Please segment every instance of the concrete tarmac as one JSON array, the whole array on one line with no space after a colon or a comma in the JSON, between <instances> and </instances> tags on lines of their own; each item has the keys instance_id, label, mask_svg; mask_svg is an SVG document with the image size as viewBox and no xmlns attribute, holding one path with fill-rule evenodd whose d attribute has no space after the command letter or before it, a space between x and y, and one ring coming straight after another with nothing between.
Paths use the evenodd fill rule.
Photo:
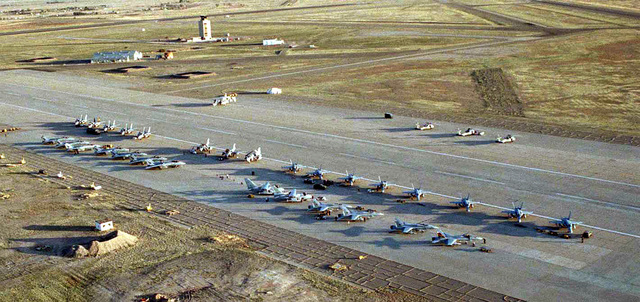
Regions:
<instances>
[{"instance_id":1,"label":"concrete tarmac","mask_svg":"<svg viewBox=\"0 0 640 302\"><path fill-rule=\"evenodd\" d=\"M471 126L436 122L436 130L413 131L416 119L396 116L393 120L382 119L382 113L353 111L279 101L274 96L241 96L238 103L223 107L210 107L207 101L139 92L127 89L127 83L98 81L59 74L28 71L6 71L0 86L0 123L22 127L23 131L1 138L5 142L150 187L189 198L285 228L527 300L549 300L560 297L572 300L634 300L640 296L637 250L639 244L640 148L525 133L513 133L519 140L514 144L497 144L492 141L507 133L499 129L484 129L486 136L461 138L453 135L458 129ZM348 224L316 220L305 212L306 204L282 204L247 198L241 181L245 176L260 182L268 181L326 196L333 203L359 204L381 211L386 215L364 223ZM86 137L99 143L113 143L155 154L171 155L188 163L184 169L152 172L88 154L74 156L39 144L41 135L69 135ZM393 188L386 194L366 194L367 180L358 184L361 189L332 186L328 191L315 192L298 177L293 177L279 170L290 159L305 165L343 173L348 170L369 179L380 177L405 188L414 185L432 192L419 202L396 203L404 188ZM387 232L395 217L411 222L423 221L440 226L449 233L470 233L488 238L487 245L495 251L491 254L481 253L471 246L448 248L429 245L431 233L412 236L393 235ZM549 225L547 218L531 217L518 228L499 211L516 200L524 201L526 208L541 216L558 218L572 212L572 218L586 223L576 231L592 230L596 236L582 245L578 239L568 240L537 233L533 227ZM113 134L91 137L71 125L73 118L84 114L117 120L118 124L133 123L137 129L150 126L155 135L148 140L138 141ZM215 158L183 154L192 144L205 142L208 137L217 148L230 147L234 142L242 152L261 147L267 160L254 164L234 161L219 162ZM468 195L484 204L468 213L450 206L451 197ZM229 179L218 178L228 173Z\"/></svg>"}]
</instances>

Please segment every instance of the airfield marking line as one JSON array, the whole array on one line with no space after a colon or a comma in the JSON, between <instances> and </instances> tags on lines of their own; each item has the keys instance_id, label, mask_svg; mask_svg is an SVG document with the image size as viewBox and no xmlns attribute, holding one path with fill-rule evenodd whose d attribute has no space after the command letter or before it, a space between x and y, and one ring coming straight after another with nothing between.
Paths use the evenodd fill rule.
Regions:
<instances>
[{"instance_id":1,"label":"airfield marking line","mask_svg":"<svg viewBox=\"0 0 640 302\"><path fill-rule=\"evenodd\" d=\"M633 234L604 228L586 224L582 224L583 227L587 227L602 231L635 238L640 239L640 235ZM53 113L16 105L0 102L0 104L23 109L46 114L67 118L74 118L72 117ZM155 136L171 140L197 145L198 143L171 137L159 135L156 134ZM458 198L454 196L439 193L431 191L425 191L425 193L452 199L457 200ZM505 210L510 210L510 208L500 206L481 202L474 202L477 204L483 205L488 207ZM534 213L529 215L552 220L559 220L559 219ZM263 159L286 164L290 162L272 158L263 157ZM344 176L347 174L326 170L327 173L335 174L337 175ZM412 188L395 184L390 184L390 186L394 186L406 189L412 189ZM362 177L361 179L375 183L378 181ZM212 148L219 150L225 150L225 148L220 148L212 146ZM310 166L302 166L311 169L317 169L317 168Z\"/></svg>"},{"instance_id":2,"label":"airfield marking line","mask_svg":"<svg viewBox=\"0 0 640 302\"><path fill-rule=\"evenodd\" d=\"M447 153L390 144L355 138L348 137L326 133L322 133L289 127L273 125L264 123L226 117L168 108L156 107L125 101L121 101L105 98L73 93L30 86L7 83L5 84L21 87L25 87L39 90L50 91L82 97L119 103L127 104L138 107L169 111L193 115L219 119L255 125L268 127L290 131L334 138L381 146L390 147L403 150L412 151L474 161L501 166L521 169L552 174L571 177L597 181L614 184L640 188L640 185L586 176L562 172L507 163Z\"/></svg>"},{"instance_id":3,"label":"airfield marking line","mask_svg":"<svg viewBox=\"0 0 640 302\"><path fill-rule=\"evenodd\" d=\"M482 178L474 177L463 175L448 172L440 171L437 170L433 172L435 173L447 175L464 178L481 181L499 184L504 185L506 185L507 184L502 182L486 179Z\"/></svg>"},{"instance_id":4,"label":"airfield marking line","mask_svg":"<svg viewBox=\"0 0 640 302\"><path fill-rule=\"evenodd\" d=\"M288 143L278 141L274 140L264 139L264 141L273 143L285 145L299 148L308 149L308 147L300 145Z\"/></svg>"},{"instance_id":5,"label":"airfield marking line","mask_svg":"<svg viewBox=\"0 0 640 302\"><path fill-rule=\"evenodd\" d=\"M607 205L615 207L620 207L636 211L640 211L640 207L631 206L623 205L592 199L579 196L571 195L560 193L555 193L556 195L570 198L575 199L583 200L585 201L594 203L599 204Z\"/></svg>"},{"instance_id":6,"label":"airfield marking line","mask_svg":"<svg viewBox=\"0 0 640 302\"><path fill-rule=\"evenodd\" d=\"M212 87L247 82L281 77L299 74L308 73L327 70L348 67L382 62L387 61L418 57L429 55L438 54L447 52L465 50L484 47L492 46L520 41L523 39L510 39L508 40L497 41L482 43L477 43L470 45L444 49L429 51L425 51L424 53L410 54L398 56L382 58L350 63L322 67L282 73L265 76L227 82L207 85L170 91L164 93L171 94L180 92Z\"/></svg>"},{"instance_id":7,"label":"airfield marking line","mask_svg":"<svg viewBox=\"0 0 640 302\"><path fill-rule=\"evenodd\" d=\"M354 158L358 158L372 161L387 164L397 166L403 166L399 164L393 162L376 159L371 157L367 157L361 156L345 153L339 153L337 154L341 155Z\"/></svg>"}]
</instances>

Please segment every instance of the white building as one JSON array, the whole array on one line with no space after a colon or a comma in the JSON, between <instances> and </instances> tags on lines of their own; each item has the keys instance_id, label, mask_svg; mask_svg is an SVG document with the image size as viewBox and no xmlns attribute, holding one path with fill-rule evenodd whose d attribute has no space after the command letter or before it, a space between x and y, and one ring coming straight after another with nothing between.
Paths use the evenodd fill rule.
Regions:
<instances>
[{"instance_id":1,"label":"white building","mask_svg":"<svg viewBox=\"0 0 640 302\"><path fill-rule=\"evenodd\" d=\"M212 38L211 29L211 25L210 20L207 19L207 16L201 16L201 20L199 22L199 33L201 40L209 40Z\"/></svg>"},{"instance_id":2,"label":"white building","mask_svg":"<svg viewBox=\"0 0 640 302\"><path fill-rule=\"evenodd\" d=\"M99 231L105 231L113 229L113 222L110 220L106 220L100 221L96 220L95 223L96 229Z\"/></svg>"},{"instance_id":3,"label":"white building","mask_svg":"<svg viewBox=\"0 0 640 302\"><path fill-rule=\"evenodd\" d=\"M272 88L271 88L267 90L267 94L281 94L282 92L283 91L279 88L274 88L276 87Z\"/></svg>"},{"instance_id":4,"label":"white building","mask_svg":"<svg viewBox=\"0 0 640 302\"><path fill-rule=\"evenodd\" d=\"M100 63L121 62L126 62L139 60L143 58L142 52L136 51L116 51L112 52L99 52L94 54L91 60L91 63Z\"/></svg>"},{"instance_id":5,"label":"white building","mask_svg":"<svg viewBox=\"0 0 640 302\"><path fill-rule=\"evenodd\" d=\"M263 41L263 46L281 45L285 44L283 40L273 39L266 39L264 40Z\"/></svg>"}]
</instances>

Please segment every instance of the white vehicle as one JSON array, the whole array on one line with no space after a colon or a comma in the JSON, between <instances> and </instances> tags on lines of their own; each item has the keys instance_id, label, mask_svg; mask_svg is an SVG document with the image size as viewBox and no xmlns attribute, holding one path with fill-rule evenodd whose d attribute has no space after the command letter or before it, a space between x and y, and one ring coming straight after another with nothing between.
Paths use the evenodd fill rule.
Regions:
<instances>
[{"instance_id":1,"label":"white vehicle","mask_svg":"<svg viewBox=\"0 0 640 302\"><path fill-rule=\"evenodd\" d=\"M282 94L282 90L279 88L278 88L272 87L274 88L270 88L267 90L267 94Z\"/></svg>"},{"instance_id":2,"label":"white vehicle","mask_svg":"<svg viewBox=\"0 0 640 302\"><path fill-rule=\"evenodd\" d=\"M205 144L201 144L197 146L194 146L188 151L193 154L197 154L212 153L210 152L214 149L210 146L210 139L207 139L206 143Z\"/></svg>"},{"instance_id":3,"label":"white vehicle","mask_svg":"<svg viewBox=\"0 0 640 302\"><path fill-rule=\"evenodd\" d=\"M516 137L511 135L512 134L509 134L503 137L498 137L496 140L497 143L511 143L516 141Z\"/></svg>"},{"instance_id":4,"label":"white vehicle","mask_svg":"<svg viewBox=\"0 0 640 302\"><path fill-rule=\"evenodd\" d=\"M50 137L42 136L42 143L45 144L57 144L61 142L65 143L70 142L71 142L78 140L72 137L59 137L61 138L54 137Z\"/></svg>"},{"instance_id":5,"label":"white vehicle","mask_svg":"<svg viewBox=\"0 0 640 302\"><path fill-rule=\"evenodd\" d=\"M72 152L76 154L78 154L81 152L89 151L93 150L98 147L100 147L100 145L94 144L89 144L85 145L82 145L76 146L72 148L67 150L67 151Z\"/></svg>"},{"instance_id":6,"label":"white vehicle","mask_svg":"<svg viewBox=\"0 0 640 302\"><path fill-rule=\"evenodd\" d=\"M161 162L146 166L145 170L146 169L149 170L154 169L158 169L177 168L186 165L183 161L173 160L169 162Z\"/></svg>"},{"instance_id":7,"label":"white vehicle","mask_svg":"<svg viewBox=\"0 0 640 302\"><path fill-rule=\"evenodd\" d=\"M250 152L245 156L245 160L248 162L254 162L258 161L262 159L261 149L259 146L259 148Z\"/></svg>"},{"instance_id":8,"label":"white vehicle","mask_svg":"<svg viewBox=\"0 0 640 302\"><path fill-rule=\"evenodd\" d=\"M460 136L464 136L462 137L476 135L482 136L486 133L485 132L477 130L470 128L468 128L468 129L464 131L458 130L457 135Z\"/></svg>"},{"instance_id":9,"label":"white vehicle","mask_svg":"<svg viewBox=\"0 0 640 302\"><path fill-rule=\"evenodd\" d=\"M120 134L120 135L124 136L126 135L130 135L135 133L135 131L133 127L133 122L131 125L125 124L125 127L121 129Z\"/></svg>"},{"instance_id":10,"label":"white vehicle","mask_svg":"<svg viewBox=\"0 0 640 302\"><path fill-rule=\"evenodd\" d=\"M80 116L80 118L76 119L74 123L75 126L78 127L87 126L89 124L88 119L86 114L84 117Z\"/></svg>"},{"instance_id":11,"label":"white vehicle","mask_svg":"<svg viewBox=\"0 0 640 302\"><path fill-rule=\"evenodd\" d=\"M236 149L236 144L234 143L231 149L226 149L224 152L223 150L221 157L218 159L223 160L237 157L238 152Z\"/></svg>"},{"instance_id":12,"label":"white vehicle","mask_svg":"<svg viewBox=\"0 0 640 302\"><path fill-rule=\"evenodd\" d=\"M233 102L237 102L237 95L238 94L234 93L227 95L225 92L224 96L217 97L212 100L212 105L215 106L222 105L226 105Z\"/></svg>"},{"instance_id":13,"label":"white vehicle","mask_svg":"<svg viewBox=\"0 0 640 302\"><path fill-rule=\"evenodd\" d=\"M434 124L430 122L424 122L426 123L421 125L418 121L416 124L416 129L419 130L430 130L435 128Z\"/></svg>"},{"instance_id":14,"label":"white vehicle","mask_svg":"<svg viewBox=\"0 0 640 302\"><path fill-rule=\"evenodd\" d=\"M285 194L274 194L273 199L276 201L291 203L295 203L308 202L313 200L313 195L305 193L306 192L301 193L297 193L297 189L292 189L289 193ZM271 199L271 198L267 198L266 200L268 203Z\"/></svg>"},{"instance_id":15,"label":"white vehicle","mask_svg":"<svg viewBox=\"0 0 640 302\"><path fill-rule=\"evenodd\" d=\"M149 126L148 131L145 127L141 132L138 132L134 138L136 140L141 140L150 137L151 133L150 128Z\"/></svg>"}]
</instances>

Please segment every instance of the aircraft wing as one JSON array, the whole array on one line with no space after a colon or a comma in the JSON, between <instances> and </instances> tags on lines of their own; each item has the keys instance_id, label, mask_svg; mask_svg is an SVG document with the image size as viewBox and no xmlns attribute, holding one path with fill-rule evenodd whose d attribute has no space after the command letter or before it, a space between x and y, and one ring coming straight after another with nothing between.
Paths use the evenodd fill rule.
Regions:
<instances>
[{"instance_id":1,"label":"aircraft wing","mask_svg":"<svg viewBox=\"0 0 640 302\"><path fill-rule=\"evenodd\" d=\"M445 242L444 243L448 246L452 246L457 243L457 239L451 238L446 238Z\"/></svg>"},{"instance_id":2,"label":"aircraft wing","mask_svg":"<svg viewBox=\"0 0 640 302\"><path fill-rule=\"evenodd\" d=\"M531 211L522 211L522 213L526 215L530 215L534 213Z\"/></svg>"},{"instance_id":3,"label":"aircraft wing","mask_svg":"<svg viewBox=\"0 0 640 302\"><path fill-rule=\"evenodd\" d=\"M579 225L583 224L583 222L577 221L575 221L569 220L568 223L574 225Z\"/></svg>"},{"instance_id":4,"label":"aircraft wing","mask_svg":"<svg viewBox=\"0 0 640 302\"><path fill-rule=\"evenodd\" d=\"M415 228L413 227L406 227L406 226L401 229L403 229L403 233L408 234Z\"/></svg>"},{"instance_id":5,"label":"aircraft wing","mask_svg":"<svg viewBox=\"0 0 640 302\"><path fill-rule=\"evenodd\" d=\"M359 218L363 215L359 214L352 214L351 220L356 220L361 219Z\"/></svg>"},{"instance_id":6,"label":"aircraft wing","mask_svg":"<svg viewBox=\"0 0 640 302\"><path fill-rule=\"evenodd\" d=\"M512 215L515 215L515 211L513 210L504 210L500 212L503 213Z\"/></svg>"}]
</instances>

